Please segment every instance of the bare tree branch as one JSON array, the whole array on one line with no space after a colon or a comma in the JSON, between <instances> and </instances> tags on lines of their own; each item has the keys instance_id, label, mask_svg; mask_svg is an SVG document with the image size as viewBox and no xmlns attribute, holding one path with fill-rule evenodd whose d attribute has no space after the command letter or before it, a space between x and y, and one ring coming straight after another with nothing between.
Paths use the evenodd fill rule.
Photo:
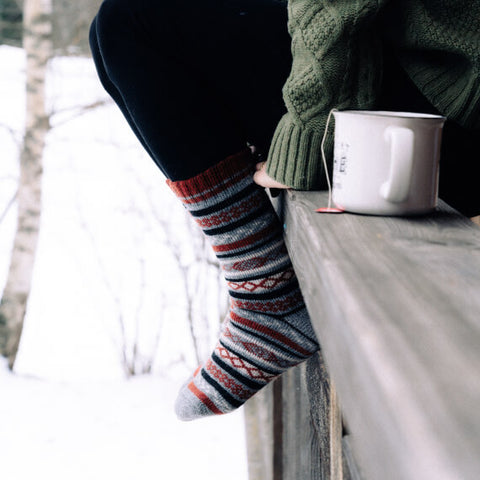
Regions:
<instances>
[{"instance_id":1,"label":"bare tree branch","mask_svg":"<svg viewBox=\"0 0 480 480\"><path fill-rule=\"evenodd\" d=\"M18 193L18 189L17 189L7 204L4 210L0 215L0 223L2 222L15 202Z\"/></svg>"},{"instance_id":2,"label":"bare tree branch","mask_svg":"<svg viewBox=\"0 0 480 480\"><path fill-rule=\"evenodd\" d=\"M107 98L84 105L70 107L53 111L50 115L51 122L53 127L57 127L65 124L99 107L112 103L112 99ZM55 122L54 118L59 115L63 115L68 113L70 114L67 118L63 118L63 119Z\"/></svg>"},{"instance_id":3,"label":"bare tree branch","mask_svg":"<svg viewBox=\"0 0 480 480\"><path fill-rule=\"evenodd\" d=\"M0 127L8 132L12 138L12 139L17 147L20 148L21 145L23 140L23 136L16 130L9 125L4 124L0 122Z\"/></svg>"}]
</instances>

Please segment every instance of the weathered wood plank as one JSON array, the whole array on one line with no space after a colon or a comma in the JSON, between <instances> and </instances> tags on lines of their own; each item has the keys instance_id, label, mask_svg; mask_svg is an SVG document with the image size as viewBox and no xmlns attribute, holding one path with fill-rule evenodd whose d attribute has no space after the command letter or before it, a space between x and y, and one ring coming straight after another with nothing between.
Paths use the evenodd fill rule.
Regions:
<instances>
[{"instance_id":1,"label":"weathered wood plank","mask_svg":"<svg viewBox=\"0 0 480 480\"><path fill-rule=\"evenodd\" d=\"M327 373L321 353L304 363L284 374L282 382L283 388L283 480L349 480L349 475L345 474L342 459L342 426L341 417L335 390Z\"/></svg>"},{"instance_id":2,"label":"weathered wood plank","mask_svg":"<svg viewBox=\"0 0 480 480\"><path fill-rule=\"evenodd\" d=\"M335 391L328 376L321 354L317 354L303 364L292 369L256 395L245 406L245 414L249 471L249 480L361 480L357 477L351 477L348 472L351 466L342 459L342 429L340 413Z\"/></svg>"},{"instance_id":3,"label":"weathered wood plank","mask_svg":"<svg viewBox=\"0 0 480 480\"><path fill-rule=\"evenodd\" d=\"M351 446L363 476L371 480L433 479L438 480L479 480L480 471L480 229L443 204L439 211L427 217L407 218L370 217L350 214L322 215L312 212L316 207L326 205L326 195L318 192L288 192L285 203L286 240L328 365L338 390L344 414L351 429Z\"/></svg>"}]
</instances>

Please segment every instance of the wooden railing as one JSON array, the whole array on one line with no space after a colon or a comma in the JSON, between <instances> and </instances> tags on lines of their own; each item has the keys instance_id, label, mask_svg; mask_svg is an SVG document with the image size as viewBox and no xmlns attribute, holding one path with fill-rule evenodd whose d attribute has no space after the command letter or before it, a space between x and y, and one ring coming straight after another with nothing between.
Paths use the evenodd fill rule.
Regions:
<instances>
[{"instance_id":1,"label":"wooden railing","mask_svg":"<svg viewBox=\"0 0 480 480\"><path fill-rule=\"evenodd\" d=\"M443 203L435 213L426 216L407 218L378 217L347 214L331 215L314 213L315 208L326 205L326 195L319 192L288 192L277 202L279 213L284 222L286 240L323 353L291 370L247 403L246 411L250 480L357 480L480 480L480 228Z\"/></svg>"}]
</instances>

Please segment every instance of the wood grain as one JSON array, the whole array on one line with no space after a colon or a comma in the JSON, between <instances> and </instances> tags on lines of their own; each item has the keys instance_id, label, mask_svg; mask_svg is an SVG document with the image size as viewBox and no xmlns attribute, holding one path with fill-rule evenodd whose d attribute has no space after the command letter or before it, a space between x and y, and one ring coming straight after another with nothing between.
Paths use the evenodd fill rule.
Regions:
<instances>
[{"instance_id":1,"label":"wood grain","mask_svg":"<svg viewBox=\"0 0 480 480\"><path fill-rule=\"evenodd\" d=\"M337 388L344 415L351 431L349 442L362 475L369 480L425 480L479 480L480 471L480 228L443 204L434 214L416 218L391 218L348 214L324 215L313 213L316 207L327 205L326 195L319 192L289 192L284 199L286 239L327 364Z\"/></svg>"}]
</instances>

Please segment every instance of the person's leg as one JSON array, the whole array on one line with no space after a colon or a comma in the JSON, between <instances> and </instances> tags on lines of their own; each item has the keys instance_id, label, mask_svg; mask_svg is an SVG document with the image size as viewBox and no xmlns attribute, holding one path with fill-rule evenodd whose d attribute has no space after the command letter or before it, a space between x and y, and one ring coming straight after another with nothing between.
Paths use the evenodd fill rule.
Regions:
<instances>
[{"instance_id":1,"label":"person's leg","mask_svg":"<svg viewBox=\"0 0 480 480\"><path fill-rule=\"evenodd\" d=\"M123 0L107 0L97 16L93 44L98 43L97 67L107 77L103 82L112 94L157 163L170 180L169 184L211 241L225 275L231 298L231 307L223 326L219 341L212 354L180 392L176 407L177 414L184 420L231 411L241 405L257 391L288 368L306 359L319 349L283 239L281 225L265 192L253 182L253 165L250 151L244 148L246 139L261 147L267 147L276 124L284 112L281 89L290 69L290 50L285 7L281 2L262 0L178 2L166 10L164 2L141 1L135 6Z\"/></svg>"},{"instance_id":2,"label":"person's leg","mask_svg":"<svg viewBox=\"0 0 480 480\"><path fill-rule=\"evenodd\" d=\"M92 50L99 74L105 87L117 103L143 145L168 178L176 180L193 176L243 148L248 141L266 146L280 117L284 112L281 88L289 72L290 62L290 41L286 27L287 18L285 6L280 2L269 0L217 0L172 2L145 0L105 0L91 28Z\"/></svg>"}]
</instances>

